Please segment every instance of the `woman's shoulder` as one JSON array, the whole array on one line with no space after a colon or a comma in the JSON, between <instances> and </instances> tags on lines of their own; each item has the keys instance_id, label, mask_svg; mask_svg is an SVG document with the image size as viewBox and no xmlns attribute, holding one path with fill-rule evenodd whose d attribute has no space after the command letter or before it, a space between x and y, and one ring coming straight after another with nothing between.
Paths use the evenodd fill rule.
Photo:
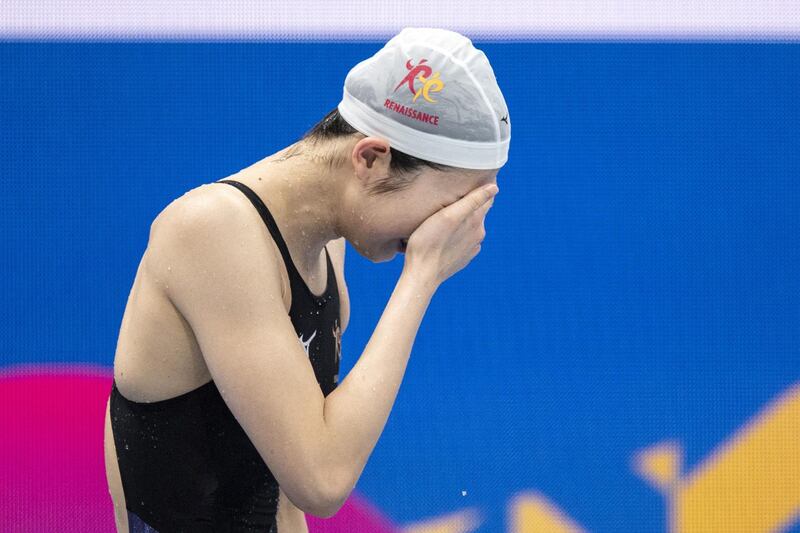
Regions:
<instances>
[{"instance_id":1,"label":"woman's shoulder","mask_svg":"<svg viewBox=\"0 0 800 533\"><path fill-rule=\"evenodd\" d=\"M231 228L250 220L251 213L237 208L241 202L241 193L232 191L232 187L213 186L215 182L202 184L187 191L167 204L155 217L151 224L150 230L151 238L157 230L174 232L189 231L196 234L199 225L211 230L223 231L227 228Z\"/></svg>"}]
</instances>

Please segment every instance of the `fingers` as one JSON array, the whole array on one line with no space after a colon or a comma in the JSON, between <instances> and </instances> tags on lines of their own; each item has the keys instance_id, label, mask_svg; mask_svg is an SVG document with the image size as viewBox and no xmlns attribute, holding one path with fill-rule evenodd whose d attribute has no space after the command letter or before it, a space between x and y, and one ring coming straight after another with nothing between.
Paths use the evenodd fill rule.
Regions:
<instances>
[{"instance_id":1,"label":"fingers","mask_svg":"<svg viewBox=\"0 0 800 533\"><path fill-rule=\"evenodd\" d=\"M479 207L469 215L470 224L474 225L482 223L486 216L489 210L492 206L494 201L494 194L493 196L486 201Z\"/></svg>"},{"instance_id":2,"label":"fingers","mask_svg":"<svg viewBox=\"0 0 800 533\"><path fill-rule=\"evenodd\" d=\"M495 184L490 185L477 188L466 195L460 200L450 205L450 213L456 221L462 221L466 219L472 214L494 198L495 195L499 190Z\"/></svg>"},{"instance_id":3,"label":"fingers","mask_svg":"<svg viewBox=\"0 0 800 533\"><path fill-rule=\"evenodd\" d=\"M473 208L476 210L480 208L493 199L499 190L496 184L490 184L490 185L479 188L469 194L474 196L473 203Z\"/></svg>"},{"instance_id":4,"label":"fingers","mask_svg":"<svg viewBox=\"0 0 800 533\"><path fill-rule=\"evenodd\" d=\"M485 202L477 209L475 213L480 217L481 217L485 216L488 211L492 206L494 201L494 197L493 197L489 199L489 200Z\"/></svg>"}]
</instances>

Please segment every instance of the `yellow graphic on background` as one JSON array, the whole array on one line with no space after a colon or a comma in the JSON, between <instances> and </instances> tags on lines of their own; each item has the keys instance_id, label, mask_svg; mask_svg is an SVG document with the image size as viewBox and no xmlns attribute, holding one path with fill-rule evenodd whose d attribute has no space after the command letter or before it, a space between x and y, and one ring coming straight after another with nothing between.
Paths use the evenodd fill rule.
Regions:
<instances>
[{"instance_id":1,"label":"yellow graphic on background","mask_svg":"<svg viewBox=\"0 0 800 533\"><path fill-rule=\"evenodd\" d=\"M529 493L518 493L513 499L509 509L510 531L514 533L584 533L585 529L582 528L542 495L533 492Z\"/></svg>"},{"instance_id":2,"label":"yellow graphic on background","mask_svg":"<svg viewBox=\"0 0 800 533\"><path fill-rule=\"evenodd\" d=\"M635 469L663 492L667 501L668 529L671 533L776 533L793 524L800 516L800 384L795 384L744 426L691 473L680 478L681 451L674 443L661 444L643 451L635 459Z\"/></svg>"},{"instance_id":3,"label":"yellow graphic on background","mask_svg":"<svg viewBox=\"0 0 800 533\"><path fill-rule=\"evenodd\" d=\"M479 512L475 509L467 509L461 511L408 525L402 528L403 533L470 533L476 530L483 520Z\"/></svg>"},{"instance_id":4,"label":"yellow graphic on background","mask_svg":"<svg viewBox=\"0 0 800 533\"><path fill-rule=\"evenodd\" d=\"M779 533L789 527L800 523L800 383L796 383L745 424L690 473L683 475L683 451L680 443L673 441L662 442L639 452L633 458L633 469L666 497L666 531L670 533ZM512 533L583 533L587 531L540 493L525 490L513 496L507 508L508 531ZM473 508L404 527L403 533L471 533L483 521Z\"/></svg>"},{"instance_id":5,"label":"yellow graphic on background","mask_svg":"<svg viewBox=\"0 0 800 533\"><path fill-rule=\"evenodd\" d=\"M639 454L635 459L635 468L639 473L659 490L666 492L670 492L679 481L682 467L683 452L679 444L675 442L667 442L647 449Z\"/></svg>"}]
</instances>

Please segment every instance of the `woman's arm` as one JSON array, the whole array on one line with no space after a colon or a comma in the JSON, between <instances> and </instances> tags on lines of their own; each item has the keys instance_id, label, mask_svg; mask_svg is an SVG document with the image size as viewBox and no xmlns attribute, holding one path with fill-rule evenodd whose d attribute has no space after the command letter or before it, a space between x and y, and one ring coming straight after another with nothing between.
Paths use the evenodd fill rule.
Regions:
<instances>
[{"instance_id":1,"label":"woman's arm","mask_svg":"<svg viewBox=\"0 0 800 533\"><path fill-rule=\"evenodd\" d=\"M323 414L327 448L326 473L335 477L327 481L328 486L337 487L333 493L337 510L342 505L354 487L384 427L398 392L416 334L431 299L440 284L471 261L480 252L480 244L485 236L483 221L498 189L494 184L475 188L459 200L432 214L410 235L402 274L380 319L361 357L339 386L324 399Z\"/></svg>"},{"instance_id":2,"label":"woman's arm","mask_svg":"<svg viewBox=\"0 0 800 533\"><path fill-rule=\"evenodd\" d=\"M280 490L276 518L279 533L308 533L308 528L304 512L293 504L282 490Z\"/></svg>"},{"instance_id":3,"label":"woman's arm","mask_svg":"<svg viewBox=\"0 0 800 533\"><path fill-rule=\"evenodd\" d=\"M335 476L330 482L337 489L339 508L344 503L355 485L384 427L397 395L417 332L436 287L431 281L404 270L365 349L355 365L336 389L326 396L323 415L327 432L328 455L331 465L328 471Z\"/></svg>"}]
</instances>

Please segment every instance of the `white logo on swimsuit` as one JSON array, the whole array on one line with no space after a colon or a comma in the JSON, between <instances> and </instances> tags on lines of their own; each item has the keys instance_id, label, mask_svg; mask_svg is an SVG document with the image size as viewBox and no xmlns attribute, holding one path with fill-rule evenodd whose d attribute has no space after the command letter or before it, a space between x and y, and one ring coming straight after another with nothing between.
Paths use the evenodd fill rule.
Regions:
<instances>
[{"instance_id":1,"label":"white logo on swimsuit","mask_svg":"<svg viewBox=\"0 0 800 533\"><path fill-rule=\"evenodd\" d=\"M311 341L313 340L316 335L317 331L315 330L311 337L306 341L303 340L303 334L301 334L298 338L302 345L303 345L306 355L310 354L309 353L309 349Z\"/></svg>"}]
</instances>

